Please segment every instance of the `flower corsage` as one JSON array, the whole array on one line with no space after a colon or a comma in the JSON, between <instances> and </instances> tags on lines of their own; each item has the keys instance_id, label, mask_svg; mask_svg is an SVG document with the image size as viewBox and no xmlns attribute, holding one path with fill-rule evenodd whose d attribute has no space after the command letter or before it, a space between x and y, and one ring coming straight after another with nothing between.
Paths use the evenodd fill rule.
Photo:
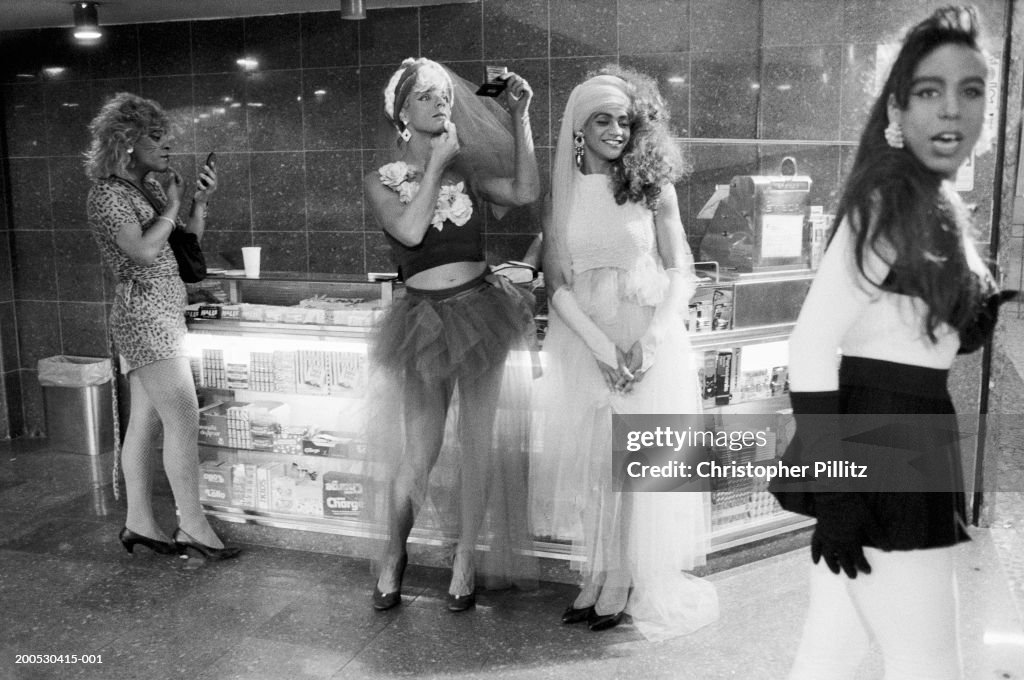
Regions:
<instances>
[{"instance_id":1,"label":"flower corsage","mask_svg":"<svg viewBox=\"0 0 1024 680\"><path fill-rule=\"evenodd\" d=\"M465 190L465 182L443 185L440 190L431 222L432 226L441 231L447 219L457 226L462 226L471 218L473 211L472 201ZM402 203L408 204L420 189L420 183L411 179L415 176L413 168L403 161L397 161L381 167L378 172L382 183L397 192Z\"/></svg>"}]
</instances>

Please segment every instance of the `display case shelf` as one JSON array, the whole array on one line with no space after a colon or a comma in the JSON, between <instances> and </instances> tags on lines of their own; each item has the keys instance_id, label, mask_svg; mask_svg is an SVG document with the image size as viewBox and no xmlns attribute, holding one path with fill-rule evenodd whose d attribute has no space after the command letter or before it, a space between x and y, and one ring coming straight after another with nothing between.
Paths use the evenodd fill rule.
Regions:
<instances>
[{"instance_id":1,"label":"display case shelf","mask_svg":"<svg viewBox=\"0 0 1024 680\"><path fill-rule=\"evenodd\" d=\"M241 335L248 333L257 333L262 336L284 338L302 337L316 340L343 339L365 340L372 330L368 327L341 326L309 324L279 323L217 319L190 319L190 330L215 332L219 333Z\"/></svg>"},{"instance_id":2,"label":"display case shelf","mask_svg":"<svg viewBox=\"0 0 1024 680\"><path fill-rule=\"evenodd\" d=\"M223 348L224 366L250 363L254 354L315 348L330 351L366 353L370 327L216 319L191 319L189 341L193 357L201 359L203 348ZM359 411L366 391L361 389L339 394L316 394L298 390L266 389L266 383L253 382L234 374L235 386L211 385L199 388L205 402L284 402L292 412L291 428L330 429L352 434L360 431ZM763 480L718 491L726 499L716 515L713 504L710 552L717 552L794 531L810 524L811 520L770 507ZM205 498L204 507L209 514L225 521L351 537L353 541L379 539L380 529L357 517L336 517L297 513ZM232 300L265 304L296 304L305 294L362 297L381 293L380 284L357 280L300 280L285 276L279 282L272 276L256 280L236 279L228 281ZM759 309L759 325L691 333L694 355L740 348L750 360L788 339L796 318L789 300L777 316ZM201 445L201 460L231 465L272 466L295 464L300 470L345 474L369 473L365 450L355 457L307 455L240 446ZM757 398L741 398L737 392L727 405L705 406L705 411L721 423L736 415L758 414L770 417L785 413L790 404L784 393ZM732 300L751 319L751 305L769 304L782 288L805 285L809 278L800 274L765 276L770 291L757 291L755 281L745 277L741 296ZM536 555L563 560L576 558L570 541L559 537L535 536L531 548ZM414 529L411 541L425 545L449 545L455 538L444 535L428 517ZM378 503L376 482L367 482L365 503ZM719 287L740 285L724 280L712 285ZM315 513L307 497L304 509ZM760 357L761 363L774 361Z\"/></svg>"}]
</instances>

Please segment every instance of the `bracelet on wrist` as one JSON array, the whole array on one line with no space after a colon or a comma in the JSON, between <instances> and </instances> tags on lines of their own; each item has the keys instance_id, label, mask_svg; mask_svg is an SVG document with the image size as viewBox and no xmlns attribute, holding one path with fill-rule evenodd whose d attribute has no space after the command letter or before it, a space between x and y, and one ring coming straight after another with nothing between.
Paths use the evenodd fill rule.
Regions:
<instances>
[{"instance_id":1,"label":"bracelet on wrist","mask_svg":"<svg viewBox=\"0 0 1024 680\"><path fill-rule=\"evenodd\" d=\"M167 217L162 215L158 215L154 220L157 221L163 220L167 222L171 225L172 229L176 227L175 221Z\"/></svg>"}]
</instances>

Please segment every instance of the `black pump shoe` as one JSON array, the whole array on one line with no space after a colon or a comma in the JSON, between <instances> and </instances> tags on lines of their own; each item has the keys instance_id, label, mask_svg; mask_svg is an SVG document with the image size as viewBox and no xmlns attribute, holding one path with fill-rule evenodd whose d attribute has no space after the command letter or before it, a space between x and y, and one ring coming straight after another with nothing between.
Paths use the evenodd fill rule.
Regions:
<instances>
[{"instance_id":1,"label":"black pump shoe","mask_svg":"<svg viewBox=\"0 0 1024 680\"><path fill-rule=\"evenodd\" d=\"M237 547L214 548L198 542L188 534L178 527L173 534L173 539L181 554L186 554L189 549L199 553L206 561L221 561L237 557L241 553L241 549Z\"/></svg>"},{"instance_id":2,"label":"black pump shoe","mask_svg":"<svg viewBox=\"0 0 1024 680\"><path fill-rule=\"evenodd\" d=\"M398 563L397 568L397 586L395 590L386 594L382 593L376 585L374 589L372 599L372 605L375 610L380 611L385 611L393 608L401 604L401 591L404 574L408 561L408 554L403 554Z\"/></svg>"},{"instance_id":3,"label":"black pump shoe","mask_svg":"<svg viewBox=\"0 0 1024 680\"><path fill-rule=\"evenodd\" d=\"M476 603L475 593L473 592L462 596L456 596L450 593L447 595L447 607L449 611L458 613L475 607Z\"/></svg>"},{"instance_id":4,"label":"black pump shoe","mask_svg":"<svg viewBox=\"0 0 1024 680\"><path fill-rule=\"evenodd\" d=\"M591 616L587 618L589 629L596 632L606 630L617 626L622 620L624 616L624 610L613 614L599 615L593 610Z\"/></svg>"},{"instance_id":5,"label":"black pump shoe","mask_svg":"<svg viewBox=\"0 0 1024 680\"><path fill-rule=\"evenodd\" d=\"M177 547L174 543L166 542L144 536L123 527L119 533L118 537L121 543L128 552L132 554L134 549L135 545L141 545L146 547L155 553L163 555L175 555L179 552Z\"/></svg>"},{"instance_id":6,"label":"black pump shoe","mask_svg":"<svg viewBox=\"0 0 1024 680\"><path fill-rule=\"evenodd\" d=\"M578 609L571 605L564 611L561 617L562 624L574 624L587 621L594 615L594 605Z\"/></svg>"}]
</instances>

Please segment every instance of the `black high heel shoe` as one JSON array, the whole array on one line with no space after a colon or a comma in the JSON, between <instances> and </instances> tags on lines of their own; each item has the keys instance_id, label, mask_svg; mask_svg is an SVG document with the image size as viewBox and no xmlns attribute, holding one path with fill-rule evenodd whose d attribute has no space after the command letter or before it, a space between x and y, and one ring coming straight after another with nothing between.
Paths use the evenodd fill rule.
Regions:
<instances>
[{"instance_id":1,"label":"black high heel shoe","mask_svg":"<svg viewBox=\"0 0 1024 680\"><path fill-rule=\"evenodd\" d=\"M175 544L181 554L186 554L189 549L193 550L201 555L206 561L221 561L237 557L241 553L241 549L237 547L214 548L198 542L188 534L178 527L172 537Z\"/></svg>"},{"instance_id":2,"label":"black high heel shoe","mask_svg":"<svg viewBox=\"0 0 1024 680\"><path fill-rule=\"evenodd\" d=\"M590 630L595 632L609 629L618 625L624 619L624 610L613 614L600 615L594 610L588 618L588 625Z\"/></svg>"},{"instance_id":3,"label":"black high heel shoe","mask_svg":"<svg viewBox=\"0 0 1024 680\"><path fill-rule=\"evenodd\" d=\"M447 609L451 612L458 613L475 607L476 603L475 590L475 586L471 585L469 594L457 596L449 592L447 596ZM455 578L455 571L456 567L454 562L458 561L458 554L469 555L469 560L473 559L473 555L472 551L461 551L457 549L455 559L453 562L453 582ZM471 561L470 564L470 583L475 583L474 573Z\"/></svg>"},{"instance_id":4,"label":"black high heel shoe","mask_svg":"<svg viewBox=\"0 0 1024 680\"><path fill-rule=\"evenodd\" d=\"M121 543L128 552L132 554L135 546L140 545L148 548L155 553L163 555L174 555L178 554L178 550L175 544L150 538L137 533L123 527L119 533L118 537Z\"/></svg>"},{"instance_id":5,"label":"black high heel shoe","mask_svg":"<svg viewBox=\"0 0 1024 680\"><path fill-rule=\"evenodd\" d=\"M380 611L385 611L393 608L401 604L401 591L404 574L408 561L407 553L402 555L397 565L397 586L395 590L386 594L382 593L375 584L372 599L372 605L375 610Z\"/></svg>"},{"instance_id":6,"label":"black high heel shoe","mask_svg":"<svg viewBox=\"0 0 1024 680\"><path fill-rule=\"evenodd\" d=\"M594 605L578 609L571 605L562 613L561 622L564 624L574 624L588 621L591 616L594 616Z\"/></svg>"},{"instance_id":7,"label":"black high heel shoe","mask_svg":"<svg viewBox=\"0 0 1024 680\"><path fill-rule=\"evenodd\" d=\"M456 596L450 593L447 595L447 609L451 612L458 613L475 607L476 602L475 591L462 596Z\"/></svg>"}]
</instances>

